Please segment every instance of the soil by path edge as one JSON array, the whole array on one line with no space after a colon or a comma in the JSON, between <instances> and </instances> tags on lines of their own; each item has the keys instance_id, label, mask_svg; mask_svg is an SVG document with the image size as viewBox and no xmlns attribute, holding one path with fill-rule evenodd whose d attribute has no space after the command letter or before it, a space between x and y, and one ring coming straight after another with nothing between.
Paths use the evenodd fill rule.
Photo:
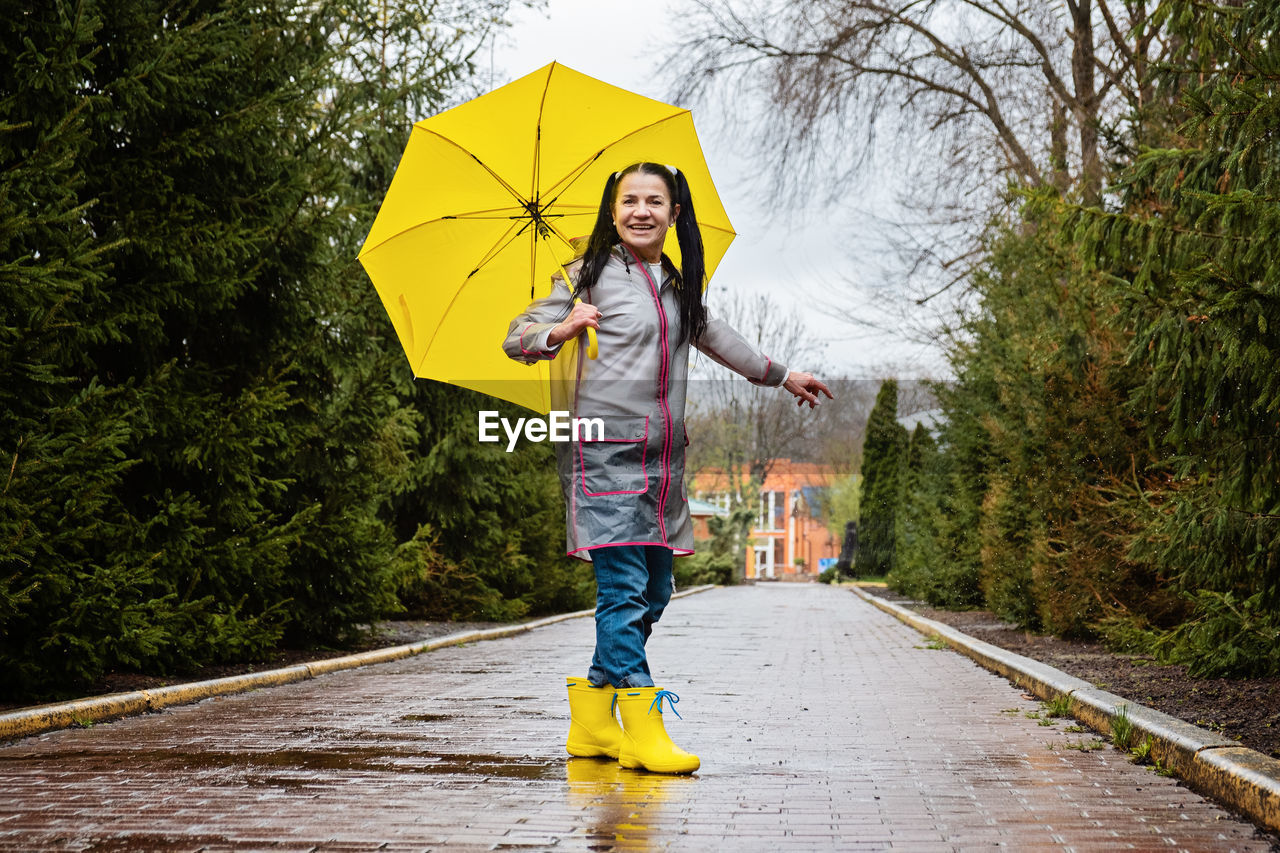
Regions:
<instances>
[{"instance_id":1,"label":"soil by path edge","mask_svg":"<svg viewBox=\"0 0 1280 853\"><path fill-rule=\"evenodd\" d=\"M905 597L878 585L859 584L861 590L908 608L922 616L950 626L980 640L1040 662L1087 681L1097 687L1228 737L1269 757L1280 758L1280 677L1252 678L1195 678L1188 675L1185 666L1160 664L1148 657L1111 652L1099 643L1063 639L1031 633L1003 621L987 610L953 611L940 609Z\"/></svg>"}]
</instances>

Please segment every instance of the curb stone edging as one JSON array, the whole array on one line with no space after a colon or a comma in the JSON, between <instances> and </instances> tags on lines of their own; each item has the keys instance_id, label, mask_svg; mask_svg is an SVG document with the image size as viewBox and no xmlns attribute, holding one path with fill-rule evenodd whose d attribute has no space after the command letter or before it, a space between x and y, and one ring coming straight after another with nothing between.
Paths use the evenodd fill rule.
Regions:
<instances>
[{"instance_id":1,"label":"curb stone edging","mask_svg":"<svg viewBox=\"0 0 1280 853\"><path fill-rule=\"evenodd\" d=\"M0 714L0 743L71 727L87 725L157 711L170 706L193 703L209 698L299 682L334 672L398 660L443 648L481 641L509 637L560 622L593 615L593 608L498 628L465 631L433 639L275 669L226 677L24 708ZM716 585L708 584L673 593L673 599L714 589Z\"/></svg>"},{"instance_id":2,"label":"curb stone edging","mask_svg":"<svg viewBox=\"0 0 1280 853\"><path fill-rule=\"evenodd\" d=\"M1269 831L1280 832L1280 761L1248 748L1241 747L1238 742L1111 693L1097 689L1085 681L1034 660L1000 648L967 635L950 626L919 615L902 606L870 594L855 586L851 588L855 595L925 635L939 639L957 651L1046 701L1067 695L1072 716L1104 735L1112 735L1112 721L1122 713L1129 717L1134 735L1133 744L1149 742L1152 756L1194 789L1234 809Z\"/></svg>"}]
</instances>

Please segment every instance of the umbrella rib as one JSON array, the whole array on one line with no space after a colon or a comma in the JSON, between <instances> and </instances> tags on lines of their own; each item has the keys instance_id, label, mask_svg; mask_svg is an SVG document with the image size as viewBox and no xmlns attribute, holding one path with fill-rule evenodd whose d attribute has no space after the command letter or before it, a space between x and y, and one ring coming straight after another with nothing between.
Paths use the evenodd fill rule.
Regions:
<instances>
[{"instance_id":1,"label":"umbrella rib","mask_svg":"<svg viewBox=\"0 0 1280 853\"><path fill-rule=\"evenodd\" d=\"M431 134L452 146L473 159L480 166L500 185L511 194L521 207L526 207L528 202L515 188L473 153L453 140L430 128L415 126L415 130Z\"/></svg>"},{"instance_id":2,"label":"umbrella rib","mask_svg":"<svg viewBox=\"0 0 1280 853\"><path fill-rule=\"evenodd\" d=\"M445 215L416 223L408 228L390 235L372 246L365 244L359 252L359 256L364 256L390 241L398 238L416 229L449 220L481 221L507 219L521 219L527 217L527 210L523 208L516 208L512 207Z\"/></svg>"},{"instance_id":3,"label":"umbrella rib","mask_svg":"<svg viewBox=\"0 0 1280 853\"><path fill-rule=\"evenodd\" d=\"M519 215L526 215L527 211L522 207L498 207L452 214L442 215L437 219L484 218L497 218L503 215L510 217L512 214Z\"/></svg>"},{"instance_id":4,"label":"umbrella rib","mask_svg":"<svg viewBox=\"0 0 1280 853\"><path fill-rule=\"evenodd\" d=\"M676 113L662 118L641 127L635 128L610 142L582 163L570 170L547 194L556 196L550 201L546 203L548 207L555 203L555 199L561 195L598 159L610 148L635 135L663 123L680 117L689 113L688 109L682 109Z\"/></svg>"},{"instance_id":5,"label":"umbrella rib","mask_svg":"<svg viewBox=\"0 0 1280 853\"><path fill-rule=\"evenodd\" d=\"M467 276L463 283L455 292L436 323L436 327L426 345L421 358L414 372L420 373L422 364L428 357L440 330L444 327L446 319L466 286L467 281L473 276L487 263L518 238L525 228L518 222L514 222L511 226L487 253L482 258L475 268Z\"/></svg>"},{"instance_id":6,"label":"umbrella rib","mask_svg":"<svg viewBox=\"0 0 1280 853\"><path fill-rule=\"evenodd\" d=\"M514 222L508 230L481 259L474 270L468 274L468 279L481 269L485 265L500 253L525 231L529 223Z\"/></svg>"},{"instance_id":7,"label":"umbrella rib","mask_svg":"<svg viewBox=\"0 0 1280 853\"><path fill-rule=\"evenodd\" d=\"M553 234L563 242L563 244L576 252L576 248L573 244L572 239L565 234L550 217L543 220L548 231ZM560 205L560 208L580 209L589 211L594 208L584 205ZM541 235L544 240L548 243L548 251L550 251L550 239L545 235ZM555 257L554 251L551 256Z\"/></svg>"},{"instance_id":8,"label":"umbrella rib","mask_svg":"<svg viewBox=\"0 0 1280 853\"><path fill-rule=\"evenodd\" d=\"M547 95L551 84L551 77L556 67L556 63L552 62L548 67L547 79L544 85L538 108L537 120L535 126L535 137L533 149L533 172L530 193L532 200L537 201L540 175L541 128Z\"/></svg>"},{"instance_id":9,"label":"umbrella rib","mask_svg":"<svg viewBox=\"0 0 1280 853\"><path fill-rule=\"evenodd\" d=\"M537 254L538 240L533 238L531 233L530 246L529 280L530 282L530 299L534 299L534 293L536 284Z\"/></svg>"},{"instance_id":10,"label":"umbrella rib","mask_svg":"<svg viewBox=\"0 0 1280 853\"><path fill-rule=\"evenodd\" d=\"M552 222L547 222L548 229L567 246L573 250L573 245L572 240L568 237ZM543 237L549 244L550 242L549 238ZM548 250L550 251L550 246L548 246Z\"/></svg>"}]
</instances>

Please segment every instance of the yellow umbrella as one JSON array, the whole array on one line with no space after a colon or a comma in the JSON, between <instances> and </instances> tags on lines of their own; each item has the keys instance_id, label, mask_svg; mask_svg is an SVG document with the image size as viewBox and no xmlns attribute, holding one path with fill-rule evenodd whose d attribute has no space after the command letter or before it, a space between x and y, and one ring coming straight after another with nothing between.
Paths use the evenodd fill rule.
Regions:
<instances>
[{"instance_id":1,"label":"yellow umbrella","mask_svg":"<svg viewBox=\"0 0 1280 853\"><path fill-rule=\"evenodd\" d=\"M704 241L709 278L735 235L711 179L689 111L634 94L554 63L483 96L415 124L389 191L359 255L384 304L415 375L474 389L546 413L550 405L547 362L526 366L508 359L500 347L510 321L535 297L550 292L552 274L576 256L570 241L591 232L607 175L641 159L676 166L688 179ZM678 266L679 256L673 228L664 247Z\"/></svg>"}]
</instances>

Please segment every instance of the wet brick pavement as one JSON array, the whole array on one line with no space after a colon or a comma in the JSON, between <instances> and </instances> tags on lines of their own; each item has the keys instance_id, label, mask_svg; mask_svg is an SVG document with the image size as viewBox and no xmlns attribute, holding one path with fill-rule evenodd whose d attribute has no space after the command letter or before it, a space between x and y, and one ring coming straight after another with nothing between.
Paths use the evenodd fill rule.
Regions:
<instances>
[{"instance_id":1,"label":"wet brick pavement","mask_svg":"<svg viewBox=\"0 0 1280 853\"><path fill-rule=\"evenodd\" d=\"M1032 718L1040 705L956 653L929 648L921 636L843 590L814 585L763 585L716 590L675 601L651 642L651 661L663 685L680 693L683 721L667 716L676 740L702 757L703 768L695 777L662 777L622 770L610 762L566 758L561 749L568 716L562 676L584 672L593 630L586 618L563 622L516 637L454 648L274 689L222 698L91 728L59 732L0 747L0 850L682 850L686 851L879 850L1271 850L1275 840L1167 778L1130 763L1113 748L1081 749L1095 738Z\"/></svg>"}]
</instances>

